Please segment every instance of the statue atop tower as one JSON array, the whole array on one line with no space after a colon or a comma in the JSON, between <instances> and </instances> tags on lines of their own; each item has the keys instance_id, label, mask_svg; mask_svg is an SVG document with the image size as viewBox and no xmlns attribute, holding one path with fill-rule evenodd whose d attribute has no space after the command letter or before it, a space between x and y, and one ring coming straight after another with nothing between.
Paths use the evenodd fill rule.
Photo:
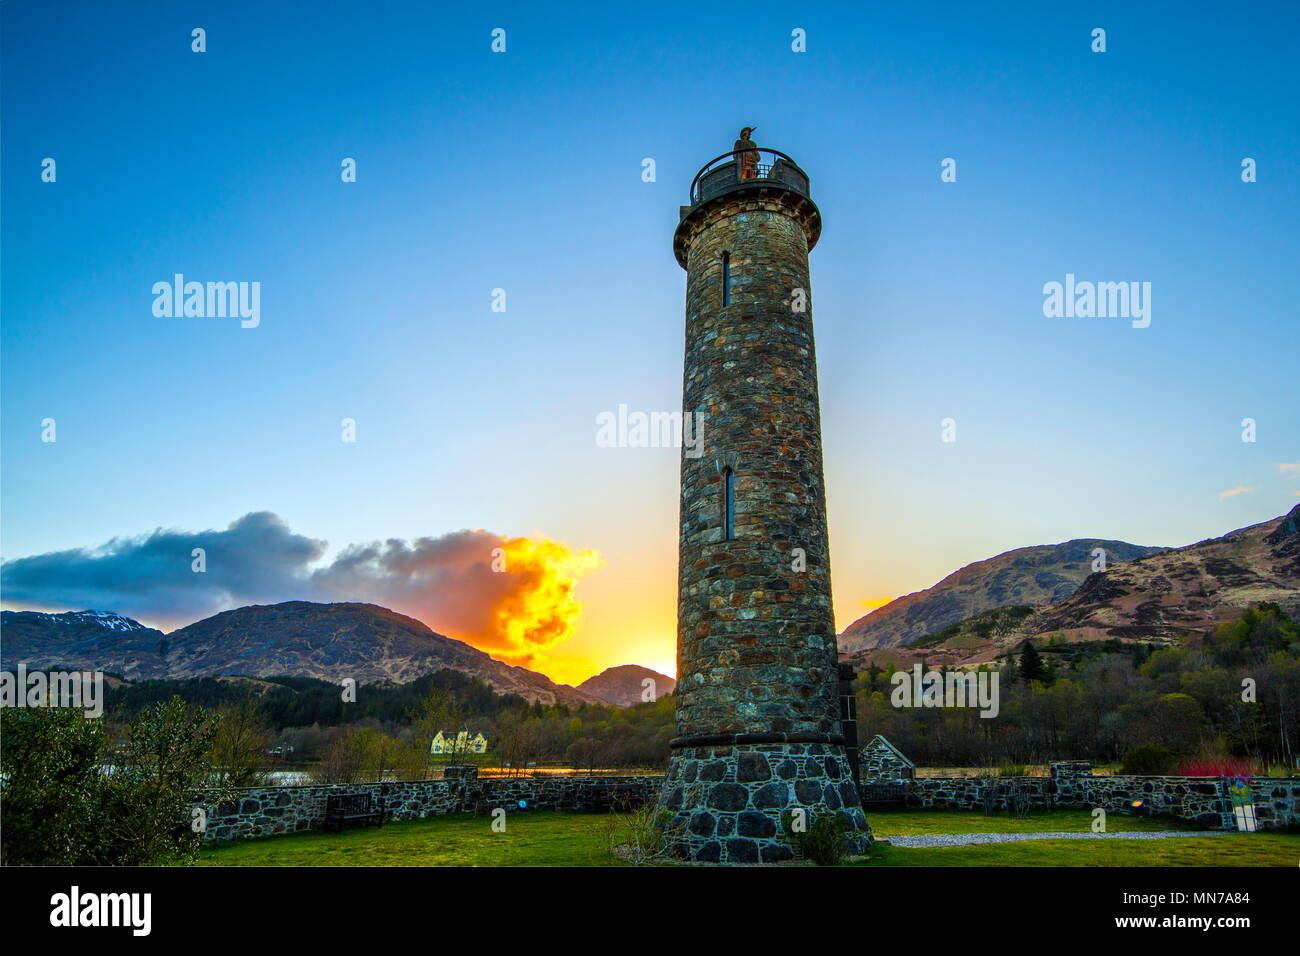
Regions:
<instances>
[{"instance_id":1,"label":"statue atop tower","mask_svg":"<svg viewBox=\"0 0 1300 956\"><path fill-rule=\"evenodd\" d=\"M744 126L732 149L736 152L741 179L748 179L755 178L759 153L750 137L755 128Z\"/></svg>"},{"instance_id":2,"label":"statue atop tower","mask_svg":"<svg viewBox=\"0 0 1300 956\"><path fill-rule=\"evenodd\" d=\"M818 393L807 256L821 233L821 214L811 199L808 176L788 155L753 144L746 126L735 150L706 164L695 177L674 236L674 253L687 274L683 410L708 414L702 455L681 458L677 725L661 802L683 835L677 850L700 862L767 862L791 857L784 821L799 817L810 827L820 816L838 815L859 849L871 838L846 752L840 710L837 644L832 611Z\"/></svg>"}]
</instances>

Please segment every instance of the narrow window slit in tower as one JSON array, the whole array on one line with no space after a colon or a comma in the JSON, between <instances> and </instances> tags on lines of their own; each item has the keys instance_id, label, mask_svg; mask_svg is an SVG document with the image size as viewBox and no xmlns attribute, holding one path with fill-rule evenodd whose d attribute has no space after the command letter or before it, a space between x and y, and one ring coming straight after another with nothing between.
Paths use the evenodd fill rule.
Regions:
<instances>
[{"instance_id":1,"label":"narrow window slit in tower","mask_svg":"<svg viewBox=\"0 0 1300 956\"><path fill-rule=\"evenodd\" d=\"M724 252L722 258L722 303L724 307L729 306L730 294L730 259L729 252Z\"/></svg>"},{"instance_id":2,"label":"narrow window slit in tower","mask_svg":"<svg viewBox=\"0 0 1300 956\"><path fill-rule=\"evenodd\" d=\"M726 540L734 540L734 473L731 468L727 468L724 475L725 487L724 496L724 535Z\"/></svg>"}]
</instances>

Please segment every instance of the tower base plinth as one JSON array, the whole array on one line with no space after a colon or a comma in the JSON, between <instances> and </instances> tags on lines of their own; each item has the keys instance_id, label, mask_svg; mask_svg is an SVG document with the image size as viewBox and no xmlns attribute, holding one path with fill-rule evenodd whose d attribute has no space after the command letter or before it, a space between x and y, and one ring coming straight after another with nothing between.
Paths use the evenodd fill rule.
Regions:
<instances>
[{"instance_id":1,"label":"tower base plinth","mask_svg":"<svg viewBox=\"0 0 1300 956\"><path fill-rule=\"evenodd\" d=\"M795 843L786 831L783 819L800 809L807 827L825 815L839 814L849 826L848 852L863 853L871 843L871 834L843 747L835 744L786 742L673 748L659 805L671 813L677 855L701 862L736 863L778 862L796 857Z\"/></svg>"}]
</instances>

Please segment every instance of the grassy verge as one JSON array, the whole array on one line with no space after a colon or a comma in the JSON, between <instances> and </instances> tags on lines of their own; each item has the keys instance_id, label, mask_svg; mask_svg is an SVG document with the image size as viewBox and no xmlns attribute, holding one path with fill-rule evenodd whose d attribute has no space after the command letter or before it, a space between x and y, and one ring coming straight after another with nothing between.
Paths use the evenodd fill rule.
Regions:
<instances>
[{"instance_id":1,"label":"grassy verge","mask_svg":"<svg viewBox=\"0 0 1300 956\"><path fill-rule=\"evenodd\" d=\"M200 865L305 866L577 866L617 864L607 856L605 838L606 816L576 813L540 812L507 816L504 832L493 832L491 817L463 814L389 824L381 828L351 828L339 834L313 831L261 839L229 842L201 850Z\"/></svg>"},{"instance_id":2,"label":"grassy verge","mask_svg":"<svg viewBox=\"0 0 1300 956\"><path fill-rule=\"evenodd\" d=\"M390 824L382 828L349 829L340 834L311 832L220 844L202 849L199 865L216 866L565 866L626 865L607 856L605 835L610 816L583 813L538 812L508 816L505 832L493 832L492 818L466 814ZM908 848L877 845L863 866L1295 866L1300 865L1300 833L1268 833L1131 841L1050 840L962 847ZM984 816L979 812L921 811L870 814L869 819L877 835L992 832L1089 831L1092 817L1085 811L1064 810L1038 813L1026 820ZM1183 828L1181 823L1111 815L1107 828L1112 833Z\"/></svg>"}]
</instances>

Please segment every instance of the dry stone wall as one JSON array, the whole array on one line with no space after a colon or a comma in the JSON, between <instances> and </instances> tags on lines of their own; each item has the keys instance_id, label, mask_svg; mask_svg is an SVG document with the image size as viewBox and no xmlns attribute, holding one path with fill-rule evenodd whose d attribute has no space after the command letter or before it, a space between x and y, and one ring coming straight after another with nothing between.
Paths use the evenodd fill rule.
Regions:
<instances>
[{"instance_id":1,"label":"dry stone wall","mask_svg":"<svg viewBox=\"0 0 1300 956\"><path fill-rule=\"evenodd\" d=\"M521 812L519 801L525 801L527 810L564 810L597 812L638 807L656 799L663 782L662 776L478 778L475 768L450 768L447 780L251 788L238 790L221 802L205 793L197 794L195 805L206 809L205 841L214 841L258 837L323 828L328 796L369 792L376 806L382 797L387 821L418 819L430 816L469 812L487 814L500 807L508 813Z\"/></svg>"},{"instance_id":2,"label":"dry stone wall","mask_svg":"<svg viewBox=\"0 0 1300 956\"><path fill-rule=\"evenodd\" d=\"M865 782L910 783L909 805L929 809L992 809L1002 813L1012 809L1017 801L1030 808L1104 809L1109 813L1134 813L1173 816L1205 828L1236 829L1230 802L1219 778L1148 776L1093 776L1088 763L1068 762L1052 765L1052 777L976 778L945 777L877 780L867 777ZM1300 778L1257 778L1251 783L1259 829L1272 829L1300 824ZM1142 801L1142 807L1135 811L1133 801Z\"/></svg>"}]
</instances>

